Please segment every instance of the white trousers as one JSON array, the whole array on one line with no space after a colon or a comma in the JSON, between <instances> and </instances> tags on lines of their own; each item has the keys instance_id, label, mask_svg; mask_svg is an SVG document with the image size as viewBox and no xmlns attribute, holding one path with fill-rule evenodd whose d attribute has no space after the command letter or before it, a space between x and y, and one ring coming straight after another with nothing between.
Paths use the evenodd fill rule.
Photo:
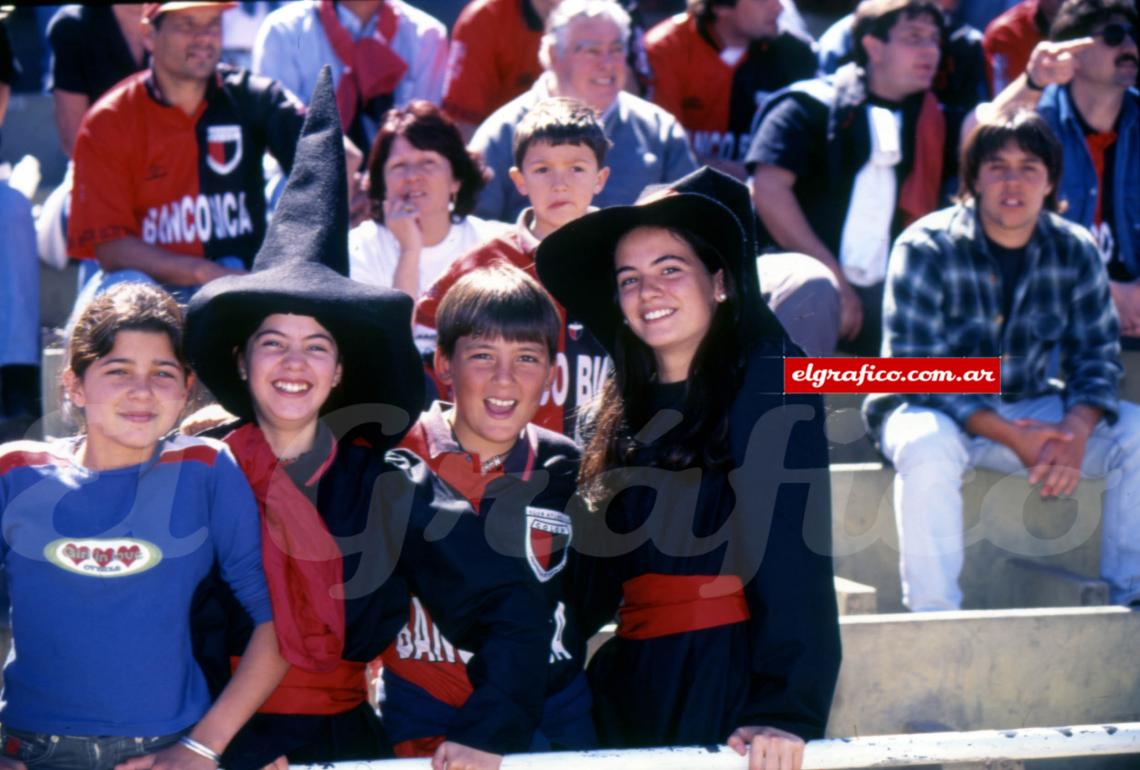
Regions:
<instances>
[{"instance_id":1,"label":"white trousers","mask_svg":"<svg viewBox=\"0 0 1140 770\"><path fill-rule=\"evenodd\" d=\"M900 547L900 567L904 604L913 611L960 609L962 596L958 581L963 564L962 476L968 468L981 467L1004 473L1026 475L1026 471L1012 449L987 439L966 434L946 413L905 404L887 415L882 432L882 450L895 466L894 502ZM1109 583L1111 601L1123 604L1140 599L1140 406L1121 401L1117 423L1111 426L1102 418L1089 438L1081 466L1082 477L1105 477L1100 576ZM1009 420L1025 418L1058 423L1063 417L1062 401L1057 395L998 405L997 413Z\"/></svg>"}]
</instances>

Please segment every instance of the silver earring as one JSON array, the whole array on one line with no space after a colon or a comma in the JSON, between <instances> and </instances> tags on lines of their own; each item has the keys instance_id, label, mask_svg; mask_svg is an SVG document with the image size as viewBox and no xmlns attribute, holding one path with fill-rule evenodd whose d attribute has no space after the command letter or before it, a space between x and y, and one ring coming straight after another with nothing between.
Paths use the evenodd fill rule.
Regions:
<instances>
[{"instance_id":1,"label":"silver earring","mask_svg":"<svg viewBox=\"0 0 1140 770\"><path fill-rule=\"evenodd\" d=\"M726 300L726 296L722 291L721 293L717 293L715 296L715 300L718 302L723 302Z\"/></svg>"}]
</instances>

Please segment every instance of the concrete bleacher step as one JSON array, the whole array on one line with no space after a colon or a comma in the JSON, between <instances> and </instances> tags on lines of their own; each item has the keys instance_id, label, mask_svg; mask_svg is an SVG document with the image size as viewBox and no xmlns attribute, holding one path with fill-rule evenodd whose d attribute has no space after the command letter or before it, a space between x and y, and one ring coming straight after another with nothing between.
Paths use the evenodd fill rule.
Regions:
<instances>
[{"instance_id":1,"label":"concrete bleacher step","mask_svg":"<svg viewBox=\"0 0 1140 770\"><path fill-rule=\"evenodd\" d=\"M1109 587L1106 581L1077 574L1061 567L1046 565L1029 559L1014 558L1005 560L1005 571L1012 601L1018 606L1024 607L1075 606L1104 606L1109 604Z\"/></svg>"},{"instance_id":2,"label":"concrete bleacher step","mask_svg":"<svg viewBox=\"0 0 1140 770\"><path fill-rule=\"evenodd\" d=\"M1100 525L1104 480L1083 479L1072 499L1042 500L1020 475L1009 476L986 470L972 470L964 481L965 564L961 579L966 609L989 609L1025 606L1025 590L1035 591L1035 604L1056 604L1081 592L1063 582L1046 581L1047 573L1038 573L1038 587L1029 590L1011 579L1007 559L1026 559L1045 567L1058 568L1090 580L1100 574ZM833 465L831 471L833 555L836 575L876 588L878 612L901 612L901 586L898 571L898 547L892 497L894 471L877 463ZM1048 602L1045 582L1061 592Z\"/></svg>"},{"instance_id":3,"label":"concrete bleacher step","mask_svg":"<svg viewBox=\"0 0 1140 770\"><path fill-rule=\"evenodd\" d=\"M953 730L1012 729L1037 725L1094 724L1133 721L1140 717L1140 658L1133 653L1140 634L1140 612L1114 607L1058 608L851 616L840 619L844 659L827 729L830 736L906 733L908 724L924 721L942 724Z\"/></svg>"},{"instance_id":4,"label":"concrete bleacher step","mask_svg":"<svg viewBox=\"0 0 1140 770\"><path fill-rule=\"evenodd\" d=\"M873 614L877 612L877 593L874 587L841 577L835 576L834 583L840 616Z\"/></svg>"},{"instance_id":5,"label":"concrete bleacher step","mask_svg":"<svg viewBox=\"0 0 1140 770\"><path fill-rule=\"evenodd\" d=\"M878 462L882 459L866 432L860 410L865 396L853 394L827 394L824 398L827 415L825 427L828 438L830 461L834 463Z\"/></svg>"}]
</instances>

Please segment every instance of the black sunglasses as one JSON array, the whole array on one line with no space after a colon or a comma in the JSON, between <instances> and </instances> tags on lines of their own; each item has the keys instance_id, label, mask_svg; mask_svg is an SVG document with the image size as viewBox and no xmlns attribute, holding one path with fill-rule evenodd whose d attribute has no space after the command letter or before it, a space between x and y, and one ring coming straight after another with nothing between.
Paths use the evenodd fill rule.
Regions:
<instances>
[{"instance_id":1,"label":"black sunglasses","mask_svg":"<svg viewBox=\"0 0 1140 770\"><path fill-rule=\"evenodd\" d=\"M1110 47L1119 47L1123 42L1127 36L1136 41L1136 32L1134 27L1130 25L1125 25L1117 22L1113 22L1105 26L1096 36L1101 38L1105 44Z\"/></svg>"}]
</instances>

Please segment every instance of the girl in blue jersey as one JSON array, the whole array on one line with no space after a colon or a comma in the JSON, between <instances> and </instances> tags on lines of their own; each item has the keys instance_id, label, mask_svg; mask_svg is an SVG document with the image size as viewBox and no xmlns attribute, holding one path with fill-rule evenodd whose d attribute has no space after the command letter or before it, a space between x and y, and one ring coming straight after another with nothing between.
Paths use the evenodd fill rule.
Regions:
<instances>
[{"instance_id":1,"label":"girl in blue jersey","mask_svg":"<svg viewBox=\"0 0 1140 770\"><path fill-rule=\"evenodd\" d=\"M540 244L536 260L539 277L572 316L579 317L611 354L616 368L602 395L579 473L580 493L597 513L575 526L577 557L570 578L589 633L618 614L616 637L600 648L588 668L602 743L614 746L726 743L743 755L749 746L752 770L799 770L805 740L823 735L839 663L838 626L829 549L829 494L822 405L818 397L791 398L782 392L782 356L795 350L758 295L748 191L739 182L706 168L631 206L600 210L565 226Z\"/></svg>"},{"instance_id":2,"label":"girl in blue jersey","mask_svg":"<svg viewBox=\"0 0 1140 770\"><path fill-rule=\"evenodd\" d=\"M182 316L172 298L157 287L127 283L114 287L87 306L73 329L63 379L69 401L78 410L83 429L76 437L48 442L17 441L0 447L0 549L11 602L12 651L5 669L0 742L1 766L51 768L212 767L234 734L275 686L287 667L277 652L268 594L261 566L257 512L250 488L221 442L168 436L184 407L192 380L181 351ZM190 607L195 590L216 566L257 624L241 668L214 704L191 650Z\"/></svg>"}]
</instances>

